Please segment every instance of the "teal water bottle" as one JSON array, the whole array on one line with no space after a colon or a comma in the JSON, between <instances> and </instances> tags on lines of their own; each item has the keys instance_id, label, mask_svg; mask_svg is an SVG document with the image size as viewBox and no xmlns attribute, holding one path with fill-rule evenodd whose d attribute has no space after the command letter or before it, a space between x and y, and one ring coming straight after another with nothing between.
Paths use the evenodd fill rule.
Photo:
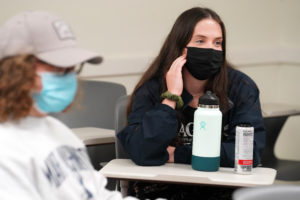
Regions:
<instances>
[{"instance_id":1,"label":"teal water bottle","mask_svg":"<svg viewBox=\"0 0 300 200\"><path fill-rule=\"evenodd\" d=\"M208 92L199 99L199 105L197 109L194 114L193 136L192 153L192 168L196 170L205 171L218 171L220 164L220 158L221 136L222 114L219 109L219 100L217 96L210 91L206 91Z\"/></svg>"}]
</instances>

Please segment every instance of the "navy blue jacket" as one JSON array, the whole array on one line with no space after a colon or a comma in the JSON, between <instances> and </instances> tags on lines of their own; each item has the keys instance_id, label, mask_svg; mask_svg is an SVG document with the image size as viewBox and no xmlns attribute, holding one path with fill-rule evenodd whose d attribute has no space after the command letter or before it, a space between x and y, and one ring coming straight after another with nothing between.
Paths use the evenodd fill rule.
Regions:
<instances>
[{"instance_id":1,"label":"navy blue jacket","mask_svg":"<svg viewBox=\"0 0 300 200\"><path fill-rule=\"evenodd\" d=\"M165 104L161 104L161 100L160 96L161 92L160 83L159 79L152 79L140 87L135 94L132 106L132 110L128 117L128 125L117 135L120 141L132 160L138 165L143 165L152 166L165 164L169 158L167 147L171 144L182 129L185 128L180 126L182 118L178 117L182 112L192 116L194 111L184 112L191 109L188 105L193 97L184 89L182 96L184 103L182 110L175 110ZM265 143L265 133L263 120L261 112L259 97L259 91L255 83L248 76L241 72L233 69L228 69L228 97L231 103L231 108L225 113L223 113L222 126L221 159L220 165L224 167L234 167L235 143L235 126L242 123L248 123L253 125L255 130L254 139L253 166L257 166L260 162L261 158L261 152ZM174 159L175 163L191 163L191 159L192 151L191 142L187 142L182 145L177 145L174 154ZM193 121L192 118L187 121Z\"/></svg>"}]
</instances>

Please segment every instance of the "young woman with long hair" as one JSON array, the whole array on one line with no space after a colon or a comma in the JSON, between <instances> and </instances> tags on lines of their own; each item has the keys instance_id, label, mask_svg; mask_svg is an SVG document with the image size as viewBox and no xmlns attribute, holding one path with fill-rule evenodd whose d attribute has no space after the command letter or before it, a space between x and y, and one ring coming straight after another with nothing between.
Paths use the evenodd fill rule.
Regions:
<instances>
[{"instance_id":1,"label":"young woman with long hair","mask_svg":"<svg viewBox=\"0 0 300 200\"><path fill-rule=\"evenodd\" d=\"M146 71L132 93L128 106L128 124L117 136L132 160L139 165L162 165L167 162L184 163L191 163L193 124L193 117L199 101L206 91L210 90L218 96L220 104L220 109L223 115L222 124L222 136L220 165L224 167L234 167L235 129L236 125L243 123L251 124L255 128L254 139L253 165L257 166L260 162L261 152L264 146L265 138L265 133L259 98L259 91L255 83L246 75L230 66L226 59L226 33L224 24L219 16L212 9L196 7L184 12L179 16L164 43L158 55Z\"/></svg>"}]
</instances>

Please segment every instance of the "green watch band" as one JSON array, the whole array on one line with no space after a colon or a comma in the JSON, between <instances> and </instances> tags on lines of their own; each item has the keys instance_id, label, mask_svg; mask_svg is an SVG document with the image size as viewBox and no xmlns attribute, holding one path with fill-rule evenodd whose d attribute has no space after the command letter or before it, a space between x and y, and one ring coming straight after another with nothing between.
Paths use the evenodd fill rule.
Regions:
<instances>
[{"instance_id":1,"label":"green watch band","mask_svg":"<svg viewBox=\"0 0 300 200\"><path fill-rule=\"evenodd\" d=\"M176 102L176 109L178 109L183 108L181 107L185 104L184 103L182 99L181 96L175 95L171 93L168 91L167 91L161 94L161 96L162 99L168 99Z\"/></svg>"}]
</instances>

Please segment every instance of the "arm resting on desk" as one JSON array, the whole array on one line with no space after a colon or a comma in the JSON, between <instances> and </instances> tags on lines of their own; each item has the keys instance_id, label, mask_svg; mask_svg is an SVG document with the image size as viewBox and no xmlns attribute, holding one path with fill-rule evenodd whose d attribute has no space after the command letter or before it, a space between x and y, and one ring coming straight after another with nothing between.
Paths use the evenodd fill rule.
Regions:
<instances>
[{"instance_id":1,"label":"arm resting on desk","mask_svg":"<svg viewBox=\"0 0 300 200\"><path fill-rule=\"evenodd\" d=\"M120 132L118 136L125 150L133 161L138 165L163 165L168 161L169 157L167 150L168 146L176 135L178 126L177 111L166 105L162 104L159 95L159 86L151 81L140 88L135 95L131 112L128 118L128 126ZM237 88L230 90L229 98L234 102L234 107L224 114L228 117L225 123L229 128L223 138L221 150L221 166L229 167L233 167L234 163L235 129L236 125L243 123L248 123L253 125L255 130L254 141L254 167L260 163L260 155L265 142L265 134L263 120L260 107L259 96L259 92L253 81L246 77L247 83L243 82ZM175 162L180 163L191 163L191 146L178 147L177 145L174 155ZM242 81L238 81L231 84L235 86Z\"/></svg>"},{"instance_id":2,"label":"arm resting on desk","mask_svg":"<svg viewBox=\"0 0 300 200\"><path fill-rule=\"evenodd\" d=\"M128 125L117 135L125 150L133 161L138 165L148 166L163 165L168 161L169 157L167 150L168 146L176 135L177 131L177 112L170 107L161 103L160 97L153 95L160 92L156 91L152 91L159 88L149 88L145 84L136 94L133 101L132 110L128 118Z\"/></svg>"}]
</instances>

